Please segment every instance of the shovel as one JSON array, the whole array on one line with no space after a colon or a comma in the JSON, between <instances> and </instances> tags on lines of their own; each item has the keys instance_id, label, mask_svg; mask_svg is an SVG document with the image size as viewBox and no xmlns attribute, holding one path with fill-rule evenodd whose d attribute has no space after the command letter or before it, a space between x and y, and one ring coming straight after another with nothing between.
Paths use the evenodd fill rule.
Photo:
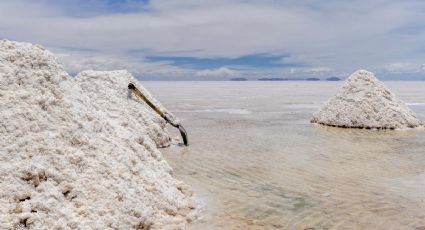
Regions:
<instances>
[{"instance_id":1,"label":"shovel","mask_svg":"<svg viewBox=\"0 0 425 230\"><path fill-rule=\"evenodd\" d=\"M157 107L150 101L148 99L145 95L142 94L140 90L136 88L134 84L130 83L128 85L128 89L132 91L134 94L140 98L146 103L159 115L168 123L177 128L178 128L182 137L184 145L188 146L187 132L186 131L183 126L179 123L172 122L169 118L168 116L167 116Z\"/></svg>"}]
</instances>

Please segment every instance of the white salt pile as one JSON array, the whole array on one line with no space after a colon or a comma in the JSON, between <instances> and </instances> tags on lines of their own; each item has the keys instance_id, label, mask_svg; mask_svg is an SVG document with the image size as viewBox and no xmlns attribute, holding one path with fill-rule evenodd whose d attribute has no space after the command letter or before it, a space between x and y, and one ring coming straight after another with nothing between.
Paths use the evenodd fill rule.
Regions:
<instances>
[{"instance_id":1,"label":"white salt pile","mask_svg":"<svg viewBox=\"0 0 425 230\"><path fill-rule=\"evenodd\" d=\"M0 40L0 221L0 229L174 229L184 228L187 222L191 222L195 214L195 204L189 187L183 183L172 178L170 174L171 169L156 146L168 146L171 139L165 129L165 123L142 103L135 98L128 96L127 86L129 82L137 83L131 75L124 71L101 72L85 71L73 80L62 68L52 54L41 47L29 44Z\"/></svg>"},{"instance_id":2,"label":"white salt pile","mask_svg":"<svg viewBox=\"0 0 425 230\"><path fill-rule=\"evenodd\" d=\"M388 129L399 129L419 127L425 125L417 117L413 111L407 107L407 105L396 97L386 86L375 77L373 73L363 70L358 70L351 75L345 82L341 89L331 99L327 101L319 111L313 115L311 122L325 125L349 128L365 128Z\"/></svg>"}]
</instances>

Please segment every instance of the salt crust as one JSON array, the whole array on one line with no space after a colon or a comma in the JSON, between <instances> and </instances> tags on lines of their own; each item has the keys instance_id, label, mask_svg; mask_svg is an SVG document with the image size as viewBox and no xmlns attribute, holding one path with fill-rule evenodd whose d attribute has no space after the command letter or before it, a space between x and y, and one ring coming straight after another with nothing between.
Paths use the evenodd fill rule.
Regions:
<instances>
[{"instance_id":1,"label":"salt crust","mask_svg":"<svg viewBox=\"0 0 425 230\"><path fill-rule=\"evenodd\" d=\"M126 71L113 71L107 72L85 71L73 79L64 71L53 54L41 47L30 44L1 40L0 45L0 220L0 229L177 229L181 229L195 217L196 204L189 187L171 177L171 169L157 148L170 145L170 138L165 129L165 123L139 100L128 94L127 85L130 81L147 94L149 93Z\"/></svg>"},{"instance_id":2,"label":"salt crust","mask_svg":"<svg viewBox=\"0 0 425 230\"><path fill-rule=\"evenodd\" d=\"M402 129L419 127L424 126L424 123L418 119L415 113L403 102L399 99L381 82L372 73L365 70L358 70L348 77L344 84L336 94L324 104L318 112L313 114L311 122L325 125L349 128L388 129Z\"/></svg>"}]
</instances>

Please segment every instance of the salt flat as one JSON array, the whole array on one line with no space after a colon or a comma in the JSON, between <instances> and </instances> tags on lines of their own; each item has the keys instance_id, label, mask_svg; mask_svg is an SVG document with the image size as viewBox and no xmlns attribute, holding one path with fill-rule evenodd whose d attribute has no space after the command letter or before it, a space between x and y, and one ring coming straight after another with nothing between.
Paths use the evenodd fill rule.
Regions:
<instances>
[{"instance_id":1,"label":"salt flat","mask_svg":"<svg viewBox=\"0 0 425 230\"><path fill-rule=\"evenodd\" d=\"M418 129L403 131L383 131L343 129L310 124L311 115L339 89L343 82L142 82L167 107L183 120L192 142L189 149L173 148L164 150L164 156L175 170L174 176L193 186L196 194L206 202L204 217L193 225L193 229L247 229L302 229L310 227L316 229L414 229L425 225L425 204L423 179L425 175L425 131ZM421 118L425 121L425 92L425 82L395 82L383 82ZM228 111L249 111L249 113L232 113Z\"/></svg>"}]
</instances>

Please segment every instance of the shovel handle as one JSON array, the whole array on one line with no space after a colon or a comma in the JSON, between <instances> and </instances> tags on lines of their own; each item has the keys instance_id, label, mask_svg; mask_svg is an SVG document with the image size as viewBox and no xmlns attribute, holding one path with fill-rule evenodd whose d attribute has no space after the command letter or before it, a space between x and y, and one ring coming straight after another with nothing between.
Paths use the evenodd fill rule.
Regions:
<instances>
[{"instance_id":1,"label":"shovel handle","mask_svg":"<svg viewBox=\"0 0 425 230\"><path fill-rule=\"evenodd\" d=\"M140 90L136 88L134 84L130 83L128 85L128 89L132 91L134 94L140 98L147 104L159 115L168 123L175 127L179 129L181 135L184 143L187 147L188 146L188 142L187 135L186 131L181 124L176 124L170 121L170 119L157 107L144 95L140 92Z\"/></svg>"},{"instance_id":2,"label":"shovel handle","mask_svg":"<svg viewBox=\"0 0 425 230\"><path fill-rule=\"evenodd\" d=\"M129 83L128 88L129 89L136 95L140 98L147 104L159 115L165 120L169 123L171 124L171 122L169 120L161 110L157 107L150 101L148 100L146 96L141 93L134 85L135 84Z\"/></svg>"}]
</instances>

